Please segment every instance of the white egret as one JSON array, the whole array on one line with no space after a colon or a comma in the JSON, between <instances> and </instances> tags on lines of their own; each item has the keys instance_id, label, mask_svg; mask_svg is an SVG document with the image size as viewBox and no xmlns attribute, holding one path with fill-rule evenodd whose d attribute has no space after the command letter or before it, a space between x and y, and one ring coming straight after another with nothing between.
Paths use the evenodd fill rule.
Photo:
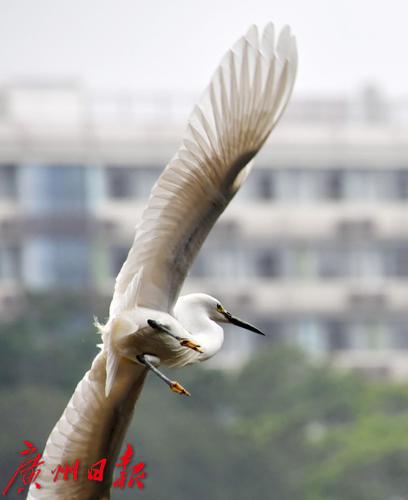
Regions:
<instances>
[{"instance_id":1,"label":"white egret","mask_svg":"<svg viewBox=\"0 0 408 500\"><path fill-rule=\"evenodd\" d=\"M148 371L153 371L175 392L187 395L187 391L178 382L170 380L159 370L158 365L182 366L211 358L223 344L223 330L219 323L229 322L259 333L257 328L233 317L218 300L203 293L177 297L193 260L211 228L245 180L251 168L250 161L261 147L284 111L293 87L297 65L296 41L286 26L275 40L274 24L268 24L261 34L254 26L228 51L214 75L198 106L192 112L180 148L167 166L155 185L137 228L133 245L117 278L108 321L105 325L97 325L102 336L103 344L90 369L78 385L66 409L50 435L43 454L44 464L38 480L43 488L30 487L28 499L40 498L80 500L109 498L115 463L136 402ZM51 471L58 464L73 464L78 458L82 462L78 481L69 480L53 482ZM109 457L103 481L88 481L86 469L103 457Z\"/></svg>"}]
</instances>

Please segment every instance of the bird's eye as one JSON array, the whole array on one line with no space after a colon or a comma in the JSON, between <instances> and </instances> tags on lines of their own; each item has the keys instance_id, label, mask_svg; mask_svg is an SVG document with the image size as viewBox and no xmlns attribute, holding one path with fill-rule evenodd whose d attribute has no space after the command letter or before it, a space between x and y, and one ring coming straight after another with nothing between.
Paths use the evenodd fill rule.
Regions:
<instances>
[{"instance_id":1,"label":"bird's eye","mask_svg":"<svg viewBox=\"0 0 408 500\"><path fill-rule=\"evenodd\" d=\"M218 311L221 312L223 311L223 306L222 308L221 304L217 303L217 307L216 305Z\"/></svg>"}]
</instances>

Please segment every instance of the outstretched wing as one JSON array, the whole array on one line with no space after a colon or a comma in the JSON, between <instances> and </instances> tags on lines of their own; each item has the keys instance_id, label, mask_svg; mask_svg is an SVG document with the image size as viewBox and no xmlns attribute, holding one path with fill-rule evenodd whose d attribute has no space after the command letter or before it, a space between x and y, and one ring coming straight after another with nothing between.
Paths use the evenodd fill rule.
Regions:
<instances>
[{"instance_id":1,"label":"outstretched wing","mask_svg":"<svg viewBox=\"0 0 408 500\"><path fill-rule=\"evenodd\" d=\"M138 305L165 311L171 311L193 260L211 228L244 181L250 169L249 162L259 150L284 111L293 87L297 65L296 44L288 26L284 28L275 43L275 30L273 24L268 24L262 34L254 26L228 51L214 75L204 95L190 117L181 146L156 183L137 229L133 245L116 281L115 290L110 309L111 318L125 309Z\"/></svg>"}]
</instances>

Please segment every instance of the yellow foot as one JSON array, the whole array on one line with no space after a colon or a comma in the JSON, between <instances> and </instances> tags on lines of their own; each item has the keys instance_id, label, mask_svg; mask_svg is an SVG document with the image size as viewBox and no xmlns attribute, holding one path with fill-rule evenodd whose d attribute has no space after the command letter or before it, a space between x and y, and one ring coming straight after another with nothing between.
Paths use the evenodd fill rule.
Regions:
<instances>
[{"instance_id":1,"label":"yellow foot","mask_svg":"<svg viewBox=\"0 0 408 500\"><path fill-rule=\"evenodd\" d=\"M176 381L172 381L170 387L171 390L176 393L181 394L188 396L191 396L191 394L180 384Z\"/></svg>"},{"instance_id":2,"label":"yellow foot","mask_svg":"<svg viewBox=\"0 0 408 500\"><path fill-rule=\"evenodd\" d=\"M181 345L185 347L187 347L197 352L202 353L204 352L200 346L191 340L187 339L181 339L180 342Z\"/></svg>"}]
</instances>

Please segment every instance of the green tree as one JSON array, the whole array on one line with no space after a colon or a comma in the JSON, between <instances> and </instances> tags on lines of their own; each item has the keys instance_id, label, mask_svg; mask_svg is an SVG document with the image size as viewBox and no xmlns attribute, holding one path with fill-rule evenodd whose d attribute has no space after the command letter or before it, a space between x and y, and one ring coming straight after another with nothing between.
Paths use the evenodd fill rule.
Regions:
<instances>
[{"instance_id":1,"label":"green tree","mask_svg":"<svg viewBox=\"0 0 408 500\"><path fill-rule=\"evenodd\" d=\"M165 500L176 498L182 500L245 500L249 498L281 500L382 500L408 497L408 390L405 385L366 380L360 376L338 373L326 364L312 362L296 349L275 344L266 349L239 372L232 373L188 367L174 374L192 393L191 399L175 396L155 377L149 377L125 441L134 444L136 456L147 463L146 489L141 493L145 500ZM93 314L103 317L107 302L84 295L30 296L26 306L14 320L0 323L0 489L18 463L22 439L28 439L41 448L78 382L89 367L99 340L92 325ZM114 498L132 498L138 493L127 490L114 493ZM21 498L12 492L7 498Z\"/></svg>"}]
</instances>

